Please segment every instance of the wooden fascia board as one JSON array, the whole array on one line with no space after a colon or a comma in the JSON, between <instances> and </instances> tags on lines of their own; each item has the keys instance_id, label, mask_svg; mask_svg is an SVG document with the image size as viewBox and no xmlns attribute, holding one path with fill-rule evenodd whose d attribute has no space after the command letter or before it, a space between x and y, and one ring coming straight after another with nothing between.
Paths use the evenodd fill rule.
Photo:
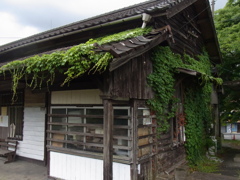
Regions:
<instances>
[{"instance_id":1,"label":"wooden fascia board","mask_svg":"<svg viewBox=\"0 0 240 180\"><path fill-rule=\"evenodd\" d=\"M197 1L198 0L187 0L183 1L174 6L167 10L166 9L167 14L167 18L169 19L177 14L183 10Z\"/></svg>"}]
</instances>

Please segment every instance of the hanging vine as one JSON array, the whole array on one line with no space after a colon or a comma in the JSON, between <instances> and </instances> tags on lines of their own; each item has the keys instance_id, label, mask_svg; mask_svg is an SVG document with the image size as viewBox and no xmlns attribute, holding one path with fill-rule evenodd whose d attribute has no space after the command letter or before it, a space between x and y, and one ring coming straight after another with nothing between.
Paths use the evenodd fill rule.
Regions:
<instances>
[{"instance_id":1,"label":"hanging vine","mask_svg":"<svg viewBox=\"0 0 240 180\"><path fill-rule=\"evenodd\" d=\"M17 60L0 67L0 74L5 75L8 71L12 77L12 83L13 99L16 94L19 81L25 77L27 85L33 89L37 87L41 88L44 81L46 84L46 86L53 83L55 79L55 74L60 73L66 76L65 80L62 82L62 86L74 79L86 73L92 73L101 72L105 71L110 61L113 57L110 53L106 52L94 52L94 43L103 44L120 41L125 39L134 37L146 34L150 32L152 28L137 28L130 30L124 31L119 33L95 39L91 39L85 43L80 44L73 47L66 51L58 51L50 54L46 54L39 56L38 55L22 60Z\"/></svg>"}]
</instances>

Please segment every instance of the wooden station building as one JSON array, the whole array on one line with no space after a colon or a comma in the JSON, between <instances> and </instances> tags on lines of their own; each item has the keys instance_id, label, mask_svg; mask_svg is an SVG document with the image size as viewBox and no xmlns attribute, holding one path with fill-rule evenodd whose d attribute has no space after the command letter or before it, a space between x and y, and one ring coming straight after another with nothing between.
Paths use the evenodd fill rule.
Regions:
<instances>
[{"instance_id":1,"label":"wooden station building","mask_svg":"<svg viewBox=\"0 0 240 180\"><path fill-rule=\"evenodd\" d=\"M211 62L216 63L220 62L219 48L210 7L209 0L151 0L111 12L40 33L8 44L0 46L0 66L16 60L21 60L35 55L48 54L55 51L64 50L87 41L92 38L96 38L147 25L155 28L155 33L97 47L99 51L108 51L114 56L114 60L110 62L107 70L101 74L85 74L74 80L68 85L61 87L62 76L58 75L54 83L48 87L33 90L27 87L24 79L19 82L18 91L18 99L12 105L11 101L12 93L12 82L10 76L0 77L0 103L1 111L0 132L0 139L9 138L10 124L15 123L16 129L13 138L19 141L17 156L36 160L44 163L49 167L48 178L96 180L105 179L123 180L151 179L172 172L177 165L185 160L184 135L176 139L173 134L177 119L173 119L171 130L159 138L156 135L157 121L146 104L147 100L153 98L154 94L147 82L147 76L152 72L151 49L157 46L169 46L173 52L181 54L186 53L190 55L196 55L201 54L204 46L209 55ZM148 22L141 19L146 15L150 17Z\"/></svg>"}]
</instances>

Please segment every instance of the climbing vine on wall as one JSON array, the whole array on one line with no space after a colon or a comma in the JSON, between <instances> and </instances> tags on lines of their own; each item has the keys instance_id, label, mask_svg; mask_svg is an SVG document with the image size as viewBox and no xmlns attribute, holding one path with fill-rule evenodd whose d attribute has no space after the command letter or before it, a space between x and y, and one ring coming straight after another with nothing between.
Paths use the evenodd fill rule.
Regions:
<instances>
[{"instance_id":1,"label":"climbing vine on wall","mask_svg":"<svg viewBox=\"0 0 240 180\"><path fill-rule=\"evenodd\" d=\"M101 72L105 71L110 61L113 57L110 53L106 52L94 52L94 43L103 44L120 41L126 39L146 34L150 32L152 28L137 28L135 29L129 30L111 35L102 37L95 39L91 39L87 42L75 46L66 51L58 51L50 54L38 55L22 60L17 60L9 63L5 65L0 68L0 74L5 74L8 72L11 74L13 83L12 88L14 95L16 95L18 84L21 79L25 78L28 86L29 86L33 89L37 87L41 88L44 82L47 86L54 83L56 73L64 74L66 77L64 81L62 82L62 86L74 79L88 72L89 73Z\"/></svg>"},{"instance_id":2,"label":"climbing vine on wall","mask_svg":"<svg viewBox=\"0 0 240 180\"><path fill-rule=\"evenodd\" d=\"M192 87L188 89L185 95L185 102L184 106L187 122L185 127L186 129L185 133L186 135L187 143L185 144L186 148L188 162L192 165L196 165L203 155L205 155L206 149L208 145L207 143L210 138L209 137L209 133L208 131L210 127L211 121L210 102L210 98L211 86L212 85L208 84L201 88L200 87L199 85L195 84L195 87Z\"/></svg>"},{"instance_id":3,"label":"climbing vine on wall","mask_svg":"<svg viewBox=\"0 0 240 180\"><path fill-rule=\"evenodd\" d=\"M178 55L173 54L169 48L165 47L158 47L154 49L154 50L152 58L153 66L153 73L148 76L148 82L149 84L152 88L155 93L155 97L152 99L148 101L148 104L153 111L155 111L158 121L159 126L157 130L158 130L159 133L167 131L169 128L169 124L168 119L169 119L174 116L174 106L171 106L169 110L169 105L174 99L173 95L174 91L174 74L176 71L176 67L178 67L178 61L182 58Z\"/></svg>"},{"instance_id":4,"label":"climbing vine on wall","mask_svg":"<svg viewBox=\"0 0 240 180\"><path fill-rule=\"evenodd\" d=\"M156 114L158 125L157 130L159 134L169 131L169 119L175 116L176 108L175 110L175 105L178 100L173 95L175 90L174 89L175 80L174 76L177 72L177 68L184 68L193 70L199 72L201 75L196 80L195 84L188 84L187 87L188 90L185 95L184 112L186 116L186 134L187 142L186 144L188 156L188 160L192 163L198 159L204 150L206 144L204 138L206 137L207 127L210 123L210 96L212 83L221 84L222 80L219 78L212 77L210 71L211 65L207 53L204 53L195 59L185 54L182 56L178 54L174 54L169 47L158 47L154 49L152 57L153 65L153 73L148 76L148 82L155 93L155 97L147 102L150 107Z\"/></svg>"}]
</instances>

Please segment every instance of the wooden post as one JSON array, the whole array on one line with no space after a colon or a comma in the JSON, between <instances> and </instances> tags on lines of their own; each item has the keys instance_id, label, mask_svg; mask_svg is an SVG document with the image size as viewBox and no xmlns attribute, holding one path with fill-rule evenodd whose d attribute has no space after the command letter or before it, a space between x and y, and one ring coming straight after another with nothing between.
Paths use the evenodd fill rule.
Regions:
<instances>
[{"instance_id":1,"label":"wooden post","mask_svg":"<svg viewBox=\"0 0 240 180\"><path fill-rule=\"evenodd\" d=\"M104 109L104 136L103 143L104 141L103 160L103 179L106 180L112 180L113 178L112 161L113 163L113 110L112 101L110 97L111 96L102 96Z\"/></svg>"},{"instance_id":2,"label":"wooden post","mask_svg":"<svg viewBox=\"0 0 240 180\"><path fill-rule=\"evenodd\" d=\"M138 178L138 169L137 164L138 148L138 144L137 131L138 133L137 126L137 117L138 101L136 99L132 99L133 103L132 101L132 120L131 118L132 124L132 139L133 137L132 142L132 164L131 179L133 180L137 180Z\"/></svg>"}]
</instances>

